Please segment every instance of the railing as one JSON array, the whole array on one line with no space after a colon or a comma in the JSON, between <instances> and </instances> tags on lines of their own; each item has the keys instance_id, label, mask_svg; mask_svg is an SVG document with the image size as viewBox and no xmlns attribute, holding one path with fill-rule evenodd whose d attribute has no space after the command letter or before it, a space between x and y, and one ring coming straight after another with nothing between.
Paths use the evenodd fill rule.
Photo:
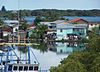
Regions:
<instances>
[{"instance_id":1,"label":"railing","mask_svg":"<svg viewBox=\"0 0 100 72\"><path fill-rule=\"evenodd\" d=\"M20 45L18 46L23 45L27 45L25 46L30 45L40 45L36 43L0 43L0 45Z\"/></svg>"}]
</instances>

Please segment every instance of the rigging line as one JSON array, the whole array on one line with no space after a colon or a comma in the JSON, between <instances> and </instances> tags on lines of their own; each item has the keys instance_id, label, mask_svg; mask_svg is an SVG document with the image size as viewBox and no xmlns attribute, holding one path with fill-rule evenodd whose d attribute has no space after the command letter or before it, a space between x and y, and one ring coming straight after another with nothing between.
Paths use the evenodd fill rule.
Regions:
<instances>
[{"instance_id":1,"label":"rigging line","mask_svg":"<svg viewBox=\"0 0 100 72\"><path fill-rule=\"evenodd\" d=\"M39 65L39 62L32 50L30 49L35 58Z\"/></svg>"},{"instance_id":2,"label":"rigging line","mask_svg":"<svg viewBox=\"0 0 100 72\"><path fill-rule=\"evenodd\" d=\"M14 50L14 47L12 45L12 50L15 54L16 56L20 61L22 64L21 60L17 55ZM10 49L10 46L9 47Z\"/></svg>"},{"instance_id":3,"label":"rigging line","mask_svg":"<svg viewBox=\"0 0 100 72\"><path fill-rule=\"evenodd\" d=\"M19 58L15 52L14 49L14 47L12 47L12 50L16 56L18 58ZM7 47L11 48L10 46Z\"/></svg>"}]
</instances>

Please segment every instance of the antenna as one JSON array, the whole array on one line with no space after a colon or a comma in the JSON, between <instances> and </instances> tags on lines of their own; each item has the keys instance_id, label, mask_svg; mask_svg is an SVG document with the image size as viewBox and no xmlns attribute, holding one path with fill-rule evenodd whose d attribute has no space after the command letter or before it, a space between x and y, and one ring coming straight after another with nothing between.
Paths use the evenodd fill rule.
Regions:
<instances>
[{"instance_id":1,"label":"antenna","mask_svg":"<svg viewBox=\"0 0 100 72\"><path fill-rule=\"evenodd\" d=\"M19 30L19 26L20 22L19 13L20 1L21 0L18 0L18 43L20 43L20 39Z\"/></svg>"},{"instance_id":2,"label":"antenna","mask_svg":"<svg viewBox=\"0 0 100 72\"><path fill-rule=\"evenodd\" d=\"M20 24L19 26L20 22L19 14L20 10L20 0L18 0L18 43L20 43L20 37L19 32L19 28ZM21 58L21 51L20 53L20 60Z\"/></svg>"}]
</instances>

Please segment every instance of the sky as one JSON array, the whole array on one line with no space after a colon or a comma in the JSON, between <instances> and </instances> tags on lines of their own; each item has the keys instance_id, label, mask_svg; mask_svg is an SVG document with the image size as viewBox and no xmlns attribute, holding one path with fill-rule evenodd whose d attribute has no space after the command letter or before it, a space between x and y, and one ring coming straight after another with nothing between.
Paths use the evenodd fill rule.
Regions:
<instances>
[{"instance_id":1,"label":"sky","mask_svg":"<svg viewBox=\"0 0 100 72\"><path fill-rule=\"evenodd\" d=\"M58 9L62 10L65 9L63 10L71 9L86 10L96 9L100 9L100 0L4 0L0 0L0 9L2 6L6 6L4 7L8 10L13 10L24 9L28 9L29 11L29 9L33 10L38 9ZM17 2L19 1L19 3Z\"/></svg>"}]
</instances>

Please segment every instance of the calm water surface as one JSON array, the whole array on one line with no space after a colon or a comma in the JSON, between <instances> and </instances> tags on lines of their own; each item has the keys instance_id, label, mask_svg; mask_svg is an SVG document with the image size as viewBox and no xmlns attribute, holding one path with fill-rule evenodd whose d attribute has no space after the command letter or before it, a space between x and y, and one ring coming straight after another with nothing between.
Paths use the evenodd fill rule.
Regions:
<instances>
[{"instance_id":1,"label":"calm water surface","mask_svg":"<svg viewBox=\"0 0 100 72\"><path fill-rule=\"evenodd\" d=\"M54 43L51 42L49 43L41 43L39 44L41 45L37 46L32 45L34 46L30 46L31 63L34 63L35 60L37 63L36 59L37 59L40 65L40 67L42 70L46 70L50 69L51 66L58 66L59 63L60 65L60 61L64 58L69 57L67 56L73 52L80 51L81 51L85 49L85 48L84 44L72 43L59 43L61 42L57 43L53 42ZM19 57L24 60L28 58L28 51L27 47L19 47L15 46L13 47L15 52L18 56ZM15 57L14 57L10 57L8 58L15 59ZM9 54L10 54L14 51L11 50ZM4 56L3 59L5 59Z\"/></svg>"}]
</instances>

